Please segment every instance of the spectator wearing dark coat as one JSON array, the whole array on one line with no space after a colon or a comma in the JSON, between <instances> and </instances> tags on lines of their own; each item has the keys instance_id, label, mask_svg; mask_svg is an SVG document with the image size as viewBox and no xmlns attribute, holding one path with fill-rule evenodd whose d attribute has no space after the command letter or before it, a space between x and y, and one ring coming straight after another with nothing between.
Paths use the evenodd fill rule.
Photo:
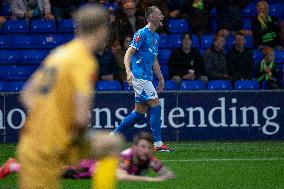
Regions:
<instances>
[{"instance_id":1,"label":"spectator wearing dark coat","mask_svg":"<svg viewBox=\"0 0 284 189\"><path fill-rule=\"evenodd\" d=\"M203 56L204 66L205 64L206 76L207 74L209 80L230 80L232 79L230 75L228 75L228 69L226 61L226 55L224 51L224 47L225 41L224 37L220 35L215 35L214 37L213 44L210 48L206 50Z\"/></svg>"},{"instance_id":2,"label":"spectator wearing dark coat","mask_svg":"<svg viewBox=\"0 0 284 189\"><path fill-rule=\"evenodd\" d=\"M280 27L278 22L276 18L272 16L269 16L269 6L267 2L262 0L257 3L257 16L252 19L252 30L254 41L254 46L257 48L261 49L265 46L269 46L273 48L280 48Z\"/></svg>"},{"instance_id":3,"label":"spectator wearing dark coat","mask_svg":"<svg viewBox=\"0 0 284 189\"><path fill-rule=\"evenodd\" d=\"M227 63L229 71L229 73L234 81L239 80L248 80L252 79L253 61L253 57L252 50L245 47L245 43L246 43L244 35L242 33L238 32L235 36L234 44L227 54Z\"/></svg>"},{"instance_id":4,"label":"spectator wearing dark coat","mask_svg":"<svg viewBox=\"0 0 284 189\"><path fill-rule=\"evenodd\" d=\"M200 53L197 49L190 47L192 46L192 42L191 35L188 33L184 33L182 39L181 47L179 48L174 49L171 54L169 60L169 66L170 78L177 83L178 83L182 80L193 80L198 79L203 81L207 84L208 79L205 75L204 65Z\"/></svg>"},{"instance_id":5,"label":"spectator wearing dark coat","mask_svg":"<svg viewBox=\"0 0 284 189\"><path fill-rule=\"evenodd\" d=\"M217 13L219 28L226 28L230 31L236 31L241 30L243 26L242 21L241 12L244 7L251 1L249 0L216 0L215 3L215 5Z\"/></svg>"}]
</instances>

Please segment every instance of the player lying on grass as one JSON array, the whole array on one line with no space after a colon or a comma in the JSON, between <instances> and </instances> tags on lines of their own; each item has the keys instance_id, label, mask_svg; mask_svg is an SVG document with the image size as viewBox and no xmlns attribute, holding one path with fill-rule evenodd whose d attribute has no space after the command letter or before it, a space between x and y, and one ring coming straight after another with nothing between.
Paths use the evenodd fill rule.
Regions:
<instances>
[{"instance_id":1,"label":"player lying on grass","mask_svg":"<svg viewBox=\"0 0 284 189\"><path fill-rule=\"evenodd\" d=\"M132 146L129 148L121 152L120 157L120 162L119 166L117 170L117 176L118 180L136 181L140 181L157 182L175 178L175 174L165 166L162 163L162 162L152 155L153 144L153 140L151 134L146 132L141 132L134 137ZM92 159L82 160L78 166L66 166L63 176L65 178L74 178L78 179L83 178L90 178L93 172L95 172L96 168L97 161ZM0 169L0 180L12 173L16 173L20 171L20 164L14 158L10 158ZM144 176L151 169L158 174L156 177Z\"/></svg>"}]
</instances>

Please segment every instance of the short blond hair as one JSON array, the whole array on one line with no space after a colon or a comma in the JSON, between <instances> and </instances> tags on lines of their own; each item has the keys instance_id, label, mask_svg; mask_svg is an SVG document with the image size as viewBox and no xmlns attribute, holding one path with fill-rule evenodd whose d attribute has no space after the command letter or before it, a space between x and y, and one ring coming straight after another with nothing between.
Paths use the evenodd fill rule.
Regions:
<instances>
[{"instance_id":1,"label":"short blond hair","mask_svg":"<svg viewBox=\"0 0 284 189\"><path fill-rule=\"evenodd\" d=\"M107 27L109 22L109 15L107 11L101 6L96 4L97 5L86 5L82 7L76 11L73 17L75 24L77 34L78 33L83 35L86 34L90 34L94 33L101 27Z\"/></svg>"}]
</instances>

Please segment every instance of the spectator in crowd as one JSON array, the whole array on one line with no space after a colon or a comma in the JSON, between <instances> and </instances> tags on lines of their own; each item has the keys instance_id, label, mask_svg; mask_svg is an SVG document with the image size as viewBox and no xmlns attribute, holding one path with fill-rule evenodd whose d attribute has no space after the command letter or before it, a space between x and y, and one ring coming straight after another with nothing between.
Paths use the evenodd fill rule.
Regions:
<instances>
[{"instance_id":1,"label":"spectator in crowd","mask_svg":"<svg viewBox=\"0 0 284 189\"><path fill-rule=\"evenodd\" d=\"M207 76L205 76L205 72L203 63L202 58L199 51L197 49L193 48L192 47L192 39L190 34L188 33L184 33L182 37L181 47L174 49L173 50L170 56L169 61L169 66L170 78L177 83L179 83L183 80L193 80L198 79L204 81L206 84L208 80Z\"/></svg>"},{"instance_id":2,"label":"spectator in crowd","mask_svg":"<svg viewBox=\"0 0 284 189\"><path fill-rule=\"evenodd\" d=\"M72 15L71 15L80 5L80 0L50 0L51 7L52 11L55 16L57 20L66 19L70 19Z\"/></svg>"},{"instance_id":3,"label":"spectator in crowd","mask_svg":"<svg viewBox=\"0 0 284 189\"><path fill-rule=\"evenodd\" d=\"M216 2L215 0L215 5L217 13L219 28L225 28L229 31L231 32L235 32L241 30L243 25L242 22L241 12L244 7L251 1L249 0L217 0Z\"/></svg>"},{"instance_id":4,"label":"spectator in crowd","mask_svg":"<svg viewBox=\"0 0 284 189\"><path fill-rule=\"evenodd\" d=\"M199 37L205 34L207 34L211 32L212 30L211 15L211 11L213 7L213 0L188 0L186 6L185 5L186 8L185 13L188 15L189 23L193 33L199 36Z\"/></svg>"},{"instance_id":5,"label":"spectator in crowd","mask_svg":"<svg viewBox=\"0 0 284 189\"><path fill-rule=\"evenodd\" d=\"M12 17L13 19L22 18L32 19L33 18L37 19L41 18L50 19L54 19L54 17L51 12L49 0L10 0L10 5L12 12Z\"/></svg>"},{"instance_id":6,"label":"spectator in crowd","mask_svg":"<svg viewBox=\"0 0 284 189\"><path fill-rule=\"evenodd\" d=\"M239 80L248 80L252 79L253 61L253 59L252 50L245 47L245 45L246 41L244 36L243 33L239 32L235 35L234 45L233 46L229 51L227 55L227 63L229 71L229 73L234 81Z\"/></svg>"},{"instance_id":7,"label":"spectator in crowd","mask_svg":"<svg viewBox=\"0 0 284 189\"><path fill-rule=\"evenodd\" d=\"M124 38L125 39L121 42L120 46L121 47L114 52L114 53L116 61L116 67L114 75L114 79L119 81L121 82L125 82L127 81L125 69L124 60L124 56L132 40L132 36L129 35Z\"/></svg>"},{"instance_id":8,"label":"spectator in crowd","mask_svg":"<svg viewBox=\"0 0 284 189\"><path fill-rule=\"evenodd\" d=\"M1 2L0 0L0 28L2 27L3 23L5 23L6 20L9 15L9 13L5 10L5 6L8 6L9 8L8 2L2 0Z\"/></svg>"},{"instance_id":9,"label":"spectator in crowd","mask_svg":"<svg viewBox=\"0 0 284 189\"><path fill-rule=\"evenodd\" d=\"M254 46L257 48L261 49L265 46L269 46L273 48L279 48L280 42L280 29L279 24L276 18L272 16L269 16L269 6L267 1L262 0L257 3L256 7L257 11L257 16L252 19L252 30L254 41Z\"/></svg>"},{"instance_id":10,"label":"spectator in crowd","mask_svg":"<svg viewBox=\"0 0 284 189\"><path fill-rule=\"evenodd\" d=\"M185 0L174 0L176 1L169 0L165 0L165 3L169 10L169 17L172 18L179 18L184 17L182 16L185 11Z\"/></svg>"},{"instance_id":11,"label":"spectator in crowd","mask_svg":"<svg viewBox=\"0 0 284 189\"><path fill-rule=\"evenodd\" d=\"M277 80L278 75L278 71L277 66L274 61L275 61L275 57L274 50L270 47L264 47L263 50L263 55L264 57L260 64L258 76L257 80L261 83L264 88L271 89L278 89L280 85L278 83L278 78Z\"/></svg>"},{"instance_id":12,"label":"spectator in crowd","mask_svg":"<svg viewBox=\"0 0 284 189\"><path fill-rule=\"evenodd\" d=\"M107 44L103 44L97 49L96 53L96 57L98 61L100 70L99 79L102 80L110 81L114 80L114 72L116 63L114 54L113 53L110 48L105 45Z\"/></svg>"},{"instance_id":13,"label":"spectator in crowd","mask_svg":"<svg viewBox=\"0 0 284 189\"><path fill-rule=\"evenodd\" d=\"M117 20L118 30L118 34L119 38L124 39L126 35L131 35L131 36L140 28L144 27L146 24L146 22L145 17L141 17L136 14L136 10L137 10L135 2L131 1L126 1L128 2L123 3L123 12L119 15L118 16Z\"/></svg>"},{"instance_id":14,"label":"spectator in crowd","mask_svg":"<svg viewBox=\"0 0 284 189\"><path fill-rule=\"evenodd\" d=\"M218 35L215 35L213 40L213 44L210 48L206 50L203 56L203 60L205 65L205 70L209 80L230 80L232 79L230 75L228 75L228 69L226 61L226 55L224 51L225 40L223 36L216 34Z\"/></svg>"}]
</instances>

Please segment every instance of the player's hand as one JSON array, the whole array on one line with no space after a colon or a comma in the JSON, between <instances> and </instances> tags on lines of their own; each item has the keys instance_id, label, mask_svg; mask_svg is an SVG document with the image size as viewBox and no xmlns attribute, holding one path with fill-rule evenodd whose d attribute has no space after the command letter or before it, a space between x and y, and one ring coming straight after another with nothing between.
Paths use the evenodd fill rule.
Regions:
<instances>
[{"instance_id":1,"label":"player's hand","mask_svg":"<svg viewBox=\"0 0 284 189\"><path fill-rule=\"evenodd\" d=\"M132 72L130 71L125 73L127 74L127 81L130 86L133 86L132 81L134 77Z\"/></svg>"},{"instance_id":2,"label":"player's hand","mask_svg":"<svg viewBox=\"0 0 284 189\"><path fill-rule=\"evenodd\" d=\"M164 79L160 79L158 83L157 90L158 94L159 93L163 92L164 86Z\"/></svg>"}]
</instances>

